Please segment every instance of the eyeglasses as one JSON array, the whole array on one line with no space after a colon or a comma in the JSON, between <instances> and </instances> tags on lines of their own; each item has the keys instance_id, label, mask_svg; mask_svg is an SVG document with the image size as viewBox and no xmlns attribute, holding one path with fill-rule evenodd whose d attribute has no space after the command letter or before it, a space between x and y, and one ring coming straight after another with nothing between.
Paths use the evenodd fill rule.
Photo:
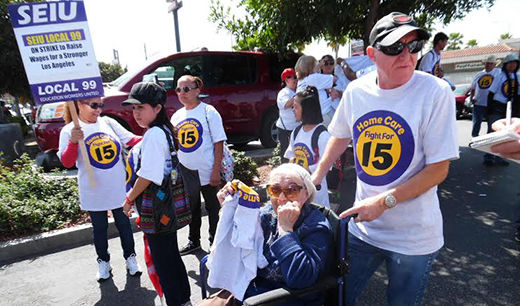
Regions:
<instances>
[{"instance_id":1,"label":"eyeglasses","mask_svg":"<svg viewBox=\"0 0 520 306\"><path fill-rule=\"evenodd\" d=\"M178 93L182 93L180 92L183 91L186 93L190 91L191 90L197 89L198 87L191 88L187 86L183 86L185 87L178 87L174 90Z\"/></svg>"},{"instance_id":2,"label":"eyeglasses","mask_svg":"<svg viewBox=\"0 0 520 306\"><path fill-rule=\"evenodd\" d=\"M325 66L327 66L334 65L334 61L330 60L329 61L325 61L323 62Z\"/></svg>"},{"instance_id":3,"label":"eyeglasses","mask_svg":"<svg viewBox=\"0 0 520 306\"><path fill-rule=\"evenodd\" d=\"M279 185L278 184L274 185L267 185L267 192L269 196L274 198L278 198L281 195L282 191L286 198L293 200L297 198L299 194L299 193L304 187L299 185L293 184L287 187L288 188L283 188Z\"/></svg>"},{"instance_id":4,"label":"eyeglasses","mask_svg":"<svg viewBox=\"0 0 520 306\"><path fill-rule=\"evenodd\" d=\"M89 103L87 102L80 102L85 105L89 105L90 107L91 108L95 110L99 108L103 108L104 107L104 103L94 102Z\"/></svg>"},{"instance_id":5,"label":"eyeglasses","mask_svg":"<svg viewBox=\"0 0 520 306\"><path fill-rule=\"evenodd\" d=\"M422 40L414 40L412 41L407 43L399 42L399 41L389 46L383 46L378 43L377 42L375 46L377 50L379 50L385 54L391 56L395 56L399 55L403 51L406 46L411 54L416 53L423 49L424 41Z\"/></svg>"}]
</instances>

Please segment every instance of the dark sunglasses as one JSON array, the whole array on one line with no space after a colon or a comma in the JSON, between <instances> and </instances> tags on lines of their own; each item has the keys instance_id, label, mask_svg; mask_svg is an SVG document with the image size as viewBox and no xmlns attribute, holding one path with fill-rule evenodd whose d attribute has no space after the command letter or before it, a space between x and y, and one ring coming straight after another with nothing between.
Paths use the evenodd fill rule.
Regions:
<instances>
[{"instance_id":1,"label":"dark sunglasses","mask_svg":"<svg viewBox=\"0 0 520 306\"><path fill-rule=\"evenodd\" d=\"M286 198L293 200L297 198L299 194L299 193L304 187L299 185L293 184L287 187L288 188L283 188L279 185L277 184L275 185L267 185L267 192L270 197L278 198L281 195L282 191Z\"/></svg>"},{"instance_id":2,"label":"dark sunglasses","mask_svg":"<svg viewBox=\"0 0 520 306\"><path fill-rule=\"evenodd\" d=\"M191 90L197 89L198 87L191 88L187 86L183 86L185 87L178 87L174 90L178 93L181 93L179 92L184 91L186 93L190 91Z\"/></svg>"},{"instance_id":3,"label":"dark sunglasses","mask_svg":"<svg viewBox=\"0 0 520 306\"><path fill-rule=\"evenodd\" d=\"M379 50L385 54L391 56L395 56L399 55L403 51L405 47L408 48L409 52L413 54L418 52L423 49L424 41L422 40L414 40L412 41L407 43L399 42L399 41L389 46L383 46L378 43L377 42L375 46L377 50Z\"/></svg>"},{"instance_id":4,"label":"dark sunglasses","mask_svg":"<svg viewBox=\"0 0 520 306\"><path fill-rule=\"evenodd\" d=\"M324 65L327 66L334 65L334 61L330 60L328 61L324 61Z\"/></svg>"},{"instance_id":5,"label":"dark sunglasses","mask_svg":"<svg viewBox=\"0 0 520 306\"><path fill-rule=\"evenodd\" d=\"M103 108L104 107L104 103L94 102L89 103L87 102L80 102L85 105L89 105L90 107L91 108L95 110L99 108Z\"/></svg>"}]
</instances>

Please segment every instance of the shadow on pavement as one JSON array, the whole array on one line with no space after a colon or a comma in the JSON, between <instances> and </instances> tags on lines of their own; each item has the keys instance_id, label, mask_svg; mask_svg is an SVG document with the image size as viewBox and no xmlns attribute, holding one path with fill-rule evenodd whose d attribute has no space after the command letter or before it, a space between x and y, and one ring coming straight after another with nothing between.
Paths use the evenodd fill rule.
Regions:
<instances>
[{"instance_id":1,"label":"shadow on pavement","mask_svg":"<svg viewBox=\"0 0 520 306\"><path fill-rule=\"evenodd\" d=\"M141 277L148 277L144 274L139 277L134 277L127 274L124 290L119 291L112 278L98 284L101 294L101 299L93 305L99 306L110 305L155 305L154 301L158 294L154 291L141 286Z\"/></svg>"},{"instance_id":2,"label":"shadow on pavement","mask_svg":"<svg viewBox=\"0 0 520 306\"><path fill-rule=\"evenodd\" d=\"M445 245L435 263L432 271L429 285L423 301L425 305L515 305L520 299L520 244L513 239L515 229L514 222L520 215L520 165L513 162L507 167L495 166L487 167L482 164L482 154L466 147L461 147L460 159L451 163L449 176L439 187L439 195L444 221L444 229ZM362 295L360 296L358 305L386 305L386 272L383 265L371 279ZM345 189L345 198L352 197L353 191ZM349 185L353 183L342 182Z\"/></svg>"}]
</instances>

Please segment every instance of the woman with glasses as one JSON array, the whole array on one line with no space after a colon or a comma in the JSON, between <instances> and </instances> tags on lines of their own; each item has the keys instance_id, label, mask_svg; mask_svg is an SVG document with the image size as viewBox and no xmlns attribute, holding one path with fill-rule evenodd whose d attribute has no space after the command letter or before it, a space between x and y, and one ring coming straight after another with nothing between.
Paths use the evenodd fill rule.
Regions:
<instances>
[{"instance_id":1,"label":"woman with glasses","mask_svg":"<svg viewBox=\"0 0 520 306\"><path fill-rule=\"evenodd\" d=\"M296 74L298 80L296 93L302 91L309 86L315 87L318 91L321 110L323 117L324 125L328 126L334 114L334 111L330 97L330 90L334 86L335 78L333 74L323 74L319 73L320 67L316 59L312 56L301 56L298 60L295 66Z\"/></svg>"},{"instance_id":2,"label":"woman with glasses","mask_svg":"<svg viewBox=\"0 0 520 306\"><path fill-rule=\"evenodd\" d=\"M315 197L316 189L311 180L309 172L299 165L288 163L279 166L271 171L266 189L271 201L260 210L260 220L264 238L263 254L267 260L268 264L265 268L259 269L256 277L250 283L246 291L244 299L278 288L285 287L296 289L312 286L321 277L330 272L332 253L333 235L331 227L325 216L315 207L311 205ZM320 293L308 295L305 299L294 301L289 305L323 305L324 296ZM219 201L223 203L227 195L235 193L229 182L218 194Z\"/></svg>"},{"instance_id":3,"label":"woman with glasses","mask_svg":"<svg viewBox=\"0 0 520 306\"><path fill-rule=\"evenodd\" d=\"M60 133L58 156L65 167L70 168L74 166L78 167L78 183L81 208L89 213L92 222L94 245L96 250L98 265L97 280L102 281L111 277L110 253L108 251L108 239L107 235L108 223L107 212L111 211L118 229L127 269L130 275L138 275L142 272L136 260L133 235L129 219L123 212L122 205L125 198L125 170L122 155L123 145L133 146L140 141L141 137L136 136L121 126L116 120L106 117L99 117L103 106L100 98L91 98L74 102L79 113L79 127L75 127L71 115L71 111L66 105L64 117L66 124ZM94 174L95 186L92 186L87 175L83 156L78 153L78 144L81 140L85 142L87 154Z\"/></svg>"},{"instance_id":4,"label":"woman with glasses","mask_svg":"<svg viewBox=\"0 0 520 306\"><path fill-rule=\"evenodd\" d=\"M291 134L289 146L284 156L292 162L298 164L313 173L325 151L330 135L327 131L326 127L322 124L323 119L321 114L318 93L315 87L310 86L304 91L296 94L293 110L297 121L302 123ZM315 197L315 203L330 208L327 183L325 177L321 183Z\"/></svg>"},{"instance_id":5,"label":"woman with glasses","mask_svg":"<svg viewBox=\"0 0 520 306\"><path fill-rule=\"evenodd\" d=\"M331 101L331 105L335 112L339 104L340 99L343 92L346 88L347 84L347 79L341 68L336 70L334 58L330 55L324 55L320 61L320 68L322 74L331 74L335 76L334 87L327 91L328 97ZM338 66L340 65L341 61L339 61Z\"/></svg>"},{"instance_id":6,"label":"woman with glasses","mask_svg":"<svg viewBox=\"0 0 520 306\"><path fill-rule=\"evenodd\" d=\"M188 191L192 212L192 220L189 226L189 243L180 250L181 255L187 254L200 248L201 206L200 192L202 193L209 220L209 240L211 245L216 231L220 206L216 197L218 185L222 182L220 176L223 153L223 143L227 139L220 114L214 107L203 102L199 98L204 83L200 78L189 75L184 75L177 82L176 90L179 100L184 107L176 111L171 118L171 122L177 131L179 146L178 156L184 170L184 177Z\"/></svg>"},{"instance_id":7,"label":"woman with glasses","mask_svg":"<svg viewBox=\"0 0 520 306\"><path fill-rule=\"evenodd\" d=\"M278 130L278 136L280 143L280 156L284 163L288 161L284 158L284 154L289 144L289 138L291 133L298 125L292 110L294 102L295 91L297 84L296 74L295 70L291 68L287 68L281 73L282 84L282 88L279 92L277 98L277 105L279 109L279 118L276 123Z\"/></svg>"}]
</instances>

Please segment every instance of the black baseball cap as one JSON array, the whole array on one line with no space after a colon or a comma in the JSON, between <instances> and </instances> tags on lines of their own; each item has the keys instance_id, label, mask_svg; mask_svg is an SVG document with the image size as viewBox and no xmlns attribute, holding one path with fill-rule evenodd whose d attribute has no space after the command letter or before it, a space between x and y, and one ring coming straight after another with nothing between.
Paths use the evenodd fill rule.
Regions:
<instances>
[{"instance_id":1,"label":"black baseball cap","mask_svg":"<svg viewBox=\"0 0 520 306\"><path fill-rule=\"evenodd\" d=\"M149 104L155 106L158 104L165 105L167 97L167 93L165 89L159 85L153 82L140 82L133 85L129 95L128 99L122 102L122 106L132 105Z\"/></svg>"},{"instance_id":2,"label":"black baseball cap","mask_svg":"<svg viewBox=\"0 0 520 306\"><path fill-rule=\"evenodd\" d=\"M374 46L376 42L383 46L387 46L391 45L407 34L413 31L417 31L419 39L424 40L429 40L430 35L427 31L419 27L416 21L411 17L403 13L397 12L392 12L379 20L374 26L371 31L369 38L370 45Z\"/></svg>"}]
</instances>

